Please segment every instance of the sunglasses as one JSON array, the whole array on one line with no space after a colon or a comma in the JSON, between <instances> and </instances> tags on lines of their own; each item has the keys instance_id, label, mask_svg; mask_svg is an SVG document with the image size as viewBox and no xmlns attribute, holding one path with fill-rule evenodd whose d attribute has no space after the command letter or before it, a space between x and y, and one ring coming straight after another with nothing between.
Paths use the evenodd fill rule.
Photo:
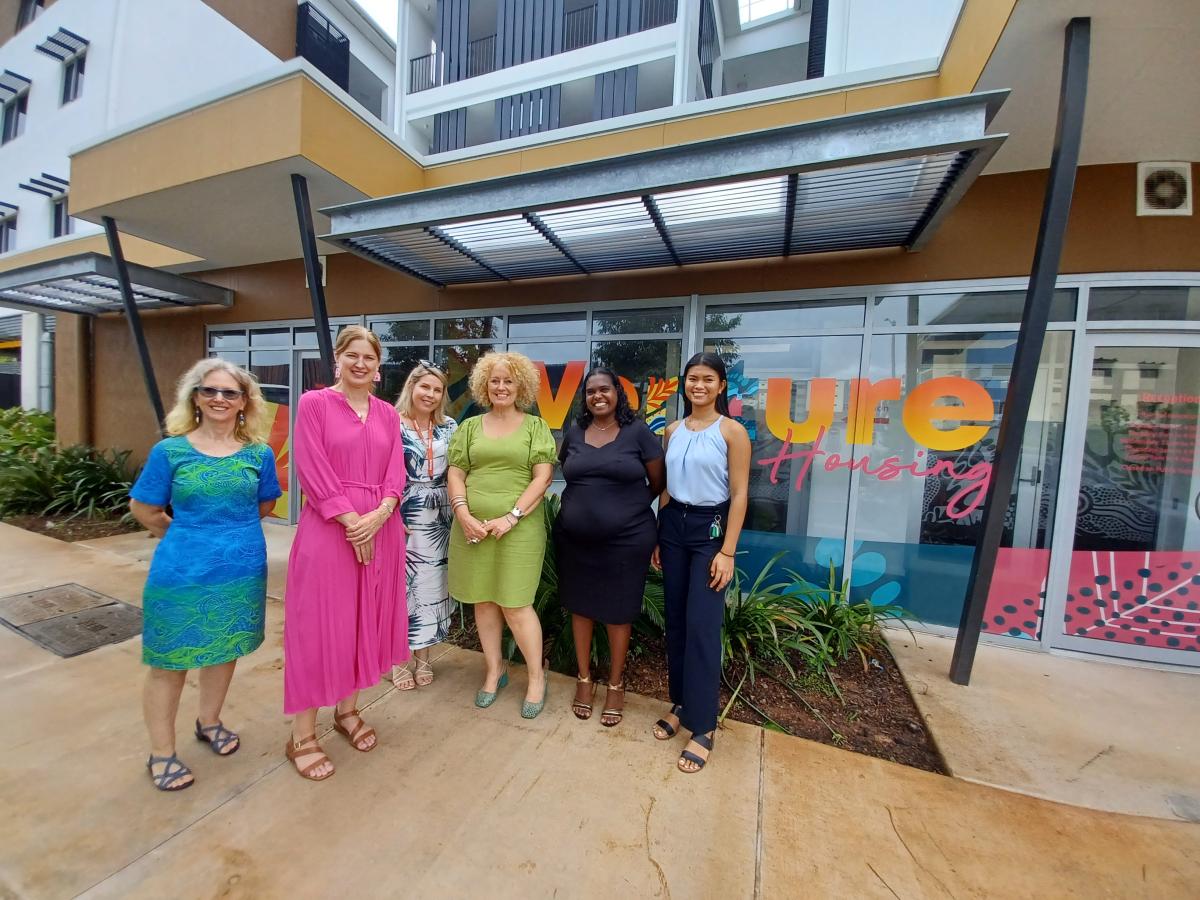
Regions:
<instances>
[{"instance_id":1,"label":"sunglasses","mask_svg":"<svg viewBox=\"0 0 1200 900\"><path fill-rule=\"evenodd\" d=\"M224 389L206 386L198 386L193 390L205 399L214 399L219 396L227 401L235 401L242 398L245 394L244 391L236 389Z\"/></svg>"},{"instance_id":2,"label":"sunglasses","mask_svg":"<svg viewBox=\"0 0 1200 900\"><path fill-rule=\"evenodd\" d=\"M418 365L434 373L443 377L447 377L443 369L427 359L418 359Z\"/></svg>"}]
</instances>

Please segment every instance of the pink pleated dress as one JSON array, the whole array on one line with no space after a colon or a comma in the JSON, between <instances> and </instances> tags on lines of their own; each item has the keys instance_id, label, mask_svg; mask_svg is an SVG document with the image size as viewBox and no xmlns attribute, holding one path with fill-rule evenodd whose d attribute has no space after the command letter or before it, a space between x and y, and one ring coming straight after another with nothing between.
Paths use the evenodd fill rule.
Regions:
<instances>
[{"instance_id":1,"label":"pink pleated dress","mask_svg":"<svg viewBox=\"0 0 1200 900\"><path fill-rule=\"evenodd\" d=\"M372 687L394 666L409 659L403 523L400 514L394 514L376 534L373 563L361 565L336 516L352 511L363 514L374 510L385 497L401 498L405 482L405 468L398 414L389 403L372 396L366 421L362 423L342 393L328 388L301 395L292 440L292 458L305 499L289 560L285 602L284 657L284 714L332 705L355 691Z\"/></svg>"}]
</instances>

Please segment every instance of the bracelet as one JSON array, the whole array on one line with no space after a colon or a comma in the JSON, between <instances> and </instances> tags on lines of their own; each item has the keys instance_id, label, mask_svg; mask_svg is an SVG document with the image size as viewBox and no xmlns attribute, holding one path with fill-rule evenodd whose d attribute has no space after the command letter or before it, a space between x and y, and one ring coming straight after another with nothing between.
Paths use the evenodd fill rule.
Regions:
<instances>
[{"instance_id":1,"label":"bracelet","mask_svg":"<svg viewBox=\"0 0 1200 900\"><path fill-rule=\"evenodd\" d=\"M729 554L722 550L718 550L717 553L731 559L735 559L734 554Z\"/></svg>"}]
</instances>

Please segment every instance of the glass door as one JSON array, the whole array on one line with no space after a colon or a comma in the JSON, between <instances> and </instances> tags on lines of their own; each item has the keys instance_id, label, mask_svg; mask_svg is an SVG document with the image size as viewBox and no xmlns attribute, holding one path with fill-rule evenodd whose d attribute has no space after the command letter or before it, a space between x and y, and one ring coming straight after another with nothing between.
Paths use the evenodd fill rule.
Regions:
<instances>
[{"instance_id":1,"label":"glass door","mask_svg":"<svg viewBox=\"0 0 1200 900\"><path fill-rule=\"evenodd\" d=\"M1061 516L1056 538L1057 601L1048 612L1050 644L1057 647L1142 660L1196 666L1200 659L1200 338L1175 335L1099 335L1089 338L1089 363L1075 374L1069 445L1065 450L1073 483L1065 493L1075 498L1075 509Z\"/></svg>"},{"instance_id":2,"label":"glass door","mask_svg":"<svg viewBox=\"0 0 1200 900\"><path fill-rule=\"evenodd\" d=\"M319 350L296 350L294 354L294 364L292 368L292 393L293 401L290 407L288 437L282 459L286 461L286 478L281 478L281 485L284 489L285 493L280 502L286 502L289 522L295 524L298 520L302 502L299 484L295 474L295 467L290 465L290 437L293 432L299 397L307 391L328 386L323 370Z\"/></svg>"}]
</instances>

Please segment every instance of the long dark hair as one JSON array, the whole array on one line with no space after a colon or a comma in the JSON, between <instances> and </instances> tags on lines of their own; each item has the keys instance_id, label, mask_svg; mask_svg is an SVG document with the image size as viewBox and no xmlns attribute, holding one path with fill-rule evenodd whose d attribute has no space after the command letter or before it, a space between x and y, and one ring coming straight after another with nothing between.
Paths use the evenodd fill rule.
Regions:
<instances>
[{"instance_id":1,"label":"long dark hair","mask_svg":"<svg viewBox=\"0 0 1200 900\"><path fill-rule=\"evenodd\" d=\"M696 354L688 360L684 368L679 384L679 391L683 398L684 410L685 417L692 414L692 404L687 396L685 387L687 375L690 369L696 366L705 366L715 371L725 386L717 396L715 405L718 412L726 417L730 416L728 397L728 383L727 370L724 362L717 354L702 352Z\"/></svg>"},{"instance_id":2,"label":"long dark hair","mask_svg":"<svg viewBox=\"0 0 1200 900\"><path fill-rule=\"evenodd\" d=\"M603 376L609 378L616 392L615 409L614 415L619 426L623 427L632 423L636 416L630 405L626 392L620 384L618 375L610 368L603 366L596 366L587 372L581 384L579 391L579 412L576 419L577 424L582 430L586 430L592 422L594 417L586 404L586 390L589 380L594 376Z\"/></svg>"}]
</instances>

